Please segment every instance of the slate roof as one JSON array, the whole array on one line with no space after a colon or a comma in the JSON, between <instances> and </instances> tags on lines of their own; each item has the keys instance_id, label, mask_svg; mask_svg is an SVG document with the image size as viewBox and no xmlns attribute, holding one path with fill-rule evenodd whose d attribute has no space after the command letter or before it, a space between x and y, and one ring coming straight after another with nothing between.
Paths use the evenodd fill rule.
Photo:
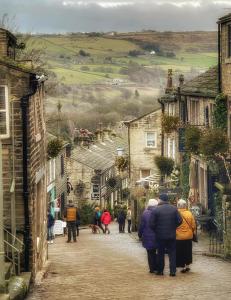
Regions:
<instances>
[{"instance_id":1,"label":"slate roof","mask_svg":"<svg viewBox=\"0 0 231 300\"><path fill-rule=\"evenodd\" d=\"M106 140L103 142L98 141L91 145L89 148L77 146L73 151L72 149L72 154L71 158L84 165L94 170L98 170L105 171L111 167L115 164L115 160L117 153L117 148L122 147L127 154L128 150L128 143L126 139L119 137L115 137L111 140Z\"/></svg>"},{"instance_id":2,"label":"slate roof","mask_svg":"<svg viewBox=\"0 0 231 300\"><path fill-rule=\"evenodd\" d=\"M200 95L208 97L215 97L218 93L218 66L209 69L209 70L202 74L187 82L182 86L181 90L181 94L185 94L190 95L190 94L195 95Z\"/></svg>"},{"instance_id":3,"label":"slate roof","mask_svg":"<svg viewBox=\"0 0 231 300\"><path fill-rule=\"evenodd\" d=\"M223 17L219 18L217 23L219 24L229 22L231 19L231 13L224 15Z\"/></svg>"},{"instance_id":4,"label":"slate roof","mask_svg":"<svg viewBox=\"0 0 231 300\"><path fill-rule=\"evenodd\" d=\"M127 126L129 124L139 120L153 113L161 110L161 107L160 107L156 108L156 109L141 116L134 119L127 121L122 122Z\"/></svg>"}]
</instances>

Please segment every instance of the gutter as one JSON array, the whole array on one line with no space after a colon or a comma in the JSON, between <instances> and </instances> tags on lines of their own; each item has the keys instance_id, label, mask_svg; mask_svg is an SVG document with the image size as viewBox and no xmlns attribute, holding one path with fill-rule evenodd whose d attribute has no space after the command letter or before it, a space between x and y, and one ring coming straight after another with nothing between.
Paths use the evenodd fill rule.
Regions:
<instances>
[{"instance_id":1,"label":"gutter","mask_svg":"<svg viewBox=\"0 0 231 300\"><path fill-rule=\"evenodd\" d=\"M28 272L30 271L30 257L31 239L30 234L31 230L30 226L29 207L29 199L28 176L28 158L29 160L28 153L28 113L29 101L30 97L36 93L38 85L38 81L35 75L31 73L30 82L30 87L32 88L31 92L21 97L20 101L22 116L22 124L23 156L23 190L24 212L24 242L25 248L24 255L25 271Z\"/></svg>"}]
</instances>

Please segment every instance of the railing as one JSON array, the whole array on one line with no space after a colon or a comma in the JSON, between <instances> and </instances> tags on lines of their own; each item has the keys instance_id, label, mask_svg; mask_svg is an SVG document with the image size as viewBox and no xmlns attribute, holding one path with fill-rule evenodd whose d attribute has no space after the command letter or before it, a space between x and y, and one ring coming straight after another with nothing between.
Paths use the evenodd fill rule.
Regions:
<instances>
[{"instance_id":1,"label":"railing","mask_svg":"<svg viewBox=\"0 0 231 300\"><path fill-rule=\"evenodd\" d=\"M210 253L218 255L223 255L224 253L224 249L223 230L223 226L220 224L214 219L212 222L212 226L213 225L209 234L210 239L209 248Z\"/></svg>"},{"instance_id":2,"label":"railing","mask_svg":"<svg viewBox=\"0 0 231 300\"><path fill-rule=\"evenodd\" d=\"M24 245L22 241L18 238L12 234L7 230L4 227L4 238L5 256L6 260L11 262L13 265L13 272L15 275L19 275L21 271L21 255L24 249Z\"/></svg>"}]
</instances>

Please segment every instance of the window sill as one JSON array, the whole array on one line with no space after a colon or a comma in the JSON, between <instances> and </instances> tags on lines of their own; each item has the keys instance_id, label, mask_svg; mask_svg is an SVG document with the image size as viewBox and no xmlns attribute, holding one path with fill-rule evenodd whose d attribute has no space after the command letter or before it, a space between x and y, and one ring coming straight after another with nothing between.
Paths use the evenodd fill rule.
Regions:
<instances>
[{"instance_id":1,"label":"window sill","mask_svg":"<svg viewBox=\"0 0 231 300\"><path fill-rule=\"evenodd\" d=\"M146 147L145 146L144 151L148 151L155 150L158 148L156 147Z\"/></svg>"},{"instance_id":2,"label":"window sill","mask_svg":"<svg viewBox=\"0 0 231 300\"><path fill-rule=\"evenodd\" d=\"M225 64L231 64L231 57L229 57L225 59Z\"/></svg>"}]
</instances>

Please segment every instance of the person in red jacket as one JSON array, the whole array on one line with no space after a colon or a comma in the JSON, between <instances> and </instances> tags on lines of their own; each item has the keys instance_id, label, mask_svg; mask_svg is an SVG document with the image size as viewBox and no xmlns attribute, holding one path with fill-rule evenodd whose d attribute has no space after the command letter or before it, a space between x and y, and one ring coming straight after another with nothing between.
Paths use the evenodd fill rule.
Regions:
<instances>
[{"instance_id":1,"label":"person in red jacket","mask_svg":"<svg viewBox=\"0 0 231 300\"><path fill-rule=\"evenodd\" d=\"M108 210L106 209L104 209L104 211L101 217L101 221L104 225L105 226L104 233L108 232L109 235L110 233L109 227L108 227L111 221L111 216Z\"/></svg>"}]
</instances>

